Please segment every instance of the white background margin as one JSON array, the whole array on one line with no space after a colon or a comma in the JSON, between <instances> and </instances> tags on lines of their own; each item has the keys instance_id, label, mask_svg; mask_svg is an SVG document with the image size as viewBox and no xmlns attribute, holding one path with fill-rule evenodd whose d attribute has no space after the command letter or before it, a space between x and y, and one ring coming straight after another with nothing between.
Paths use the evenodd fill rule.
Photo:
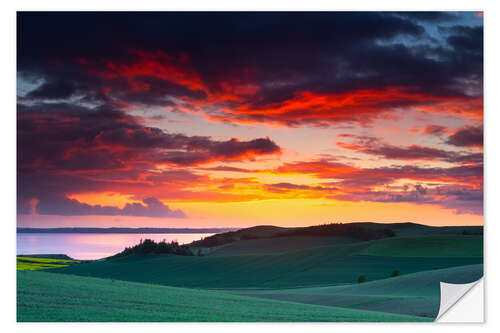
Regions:
<instances>
[{"instance_id":1,"label":"white background margin","mask_svg":"<svg viewBox=\"0 0 500 333\"><path fill-rule=\"evenodd\" d=\"M500 199L500 169L498 153L500 142L500 106L498 101L500 85L500 54L499 50L500 20L499 1L426 0L412 1L377 0L325 1L314 0L300 1L289 0L283 1L260 0L242 1L215 0L205 1L200 0L162 1L147 0L123 1L88 0L84 1L44 0L33 1L29 0L13 1L5 0L0 3L0 42L2 46L0 53L0 107L1 158L0 162L1 252L1 275L0 323L3 332L20 331L41 333L45 331L71 333L87 332L118 331L122 333L148 331L167 331L216 333L229 332L280 331L288 333L321 332L367 330L371 333L386 332L421 332L425 330L452 330L456 332L468 332L487 329L499 331L500 321L498 300L500 287L499 270L494 258L499 252L500 242L495 240L499 235L500 219L496 208ZM405 323L401 324L323 323L310 324L296 323L247 324L199 323L179 324L169 323L153 324L128 323L78 324L73 323L41 324L16 323L15 253L16 203L15 187L16 183L16 97L16 38L15 31L16 10L392 10L458 10L485 11L485 123L485 254L485 316L486 324L423 324Z\"/></svg>"}]
</instances>

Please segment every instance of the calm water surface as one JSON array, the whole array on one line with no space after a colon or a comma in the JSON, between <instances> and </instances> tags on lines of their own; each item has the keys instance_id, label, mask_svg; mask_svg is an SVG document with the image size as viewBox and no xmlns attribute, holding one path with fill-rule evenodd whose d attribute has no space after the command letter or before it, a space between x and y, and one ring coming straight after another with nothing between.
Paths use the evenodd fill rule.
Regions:
<instances>
[{"instance_id":1,"label":"calm water surface","mask_svg":"<svg viewBox=\"0 0 500 333\"><path fill-rule=\"evenodd\" d=\"M165 240L169 241L176 240L181 244L185 244L214 234L209 233L183 234L105 234L57 233L17 233L17 254L65 254L76 259L97 259L113 255L122 251L125 247L129 247L139 243L141 239L151 239L157 241Z\"/></svg>"}]
</instances>

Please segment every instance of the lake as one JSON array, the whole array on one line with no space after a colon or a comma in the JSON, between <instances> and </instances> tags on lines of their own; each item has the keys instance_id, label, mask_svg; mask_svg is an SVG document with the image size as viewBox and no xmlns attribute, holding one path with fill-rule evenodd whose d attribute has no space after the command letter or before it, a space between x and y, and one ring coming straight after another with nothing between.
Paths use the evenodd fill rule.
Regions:
<instances>
[{"instance_id":1,"label":"lake","mask_svg":"<svg viewBox=\"0 0 500 333\"><path fill-rule=\"evenodd\" d=\"M108 233L104 234L62 233L17 233L17 254L65 254L73 258L83 260L94 259L98 259L113 255L122 251L125 247L129 247L138 244L141 239L151 239L158 242L163 240L170 241L175 240L182 244L186 244L199 239L213 235L212 233L193 233L171 234L112 234Z\"/></svg>"}]
</instances>

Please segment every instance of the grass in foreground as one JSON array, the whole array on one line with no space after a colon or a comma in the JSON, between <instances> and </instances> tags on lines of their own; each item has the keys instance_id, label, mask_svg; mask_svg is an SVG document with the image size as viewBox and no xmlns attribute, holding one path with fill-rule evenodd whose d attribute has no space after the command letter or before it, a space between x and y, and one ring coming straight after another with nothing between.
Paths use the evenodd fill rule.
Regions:
<instances>
[{"instance_id":1,"label":"grass in foreground","mask_svg":"<svg viewBox=\"0 0 500 333\"><path fill-rule=\"evenodd\" d=\"M226 294L215 292L111 280L32 271L17 271L17 321L250 321L352 321L431 321L423 318L368 311L295 303Z\"/></svg>"},{"instance_id":2,"label":"grass in foreground","mask_svg":"<svg viewBox=\"0 0 500 333\"><path fill-rule=\"evenodd\" d=\"M438 315L440 300L440 282L455 283L469 283L479 280L483 275L483 265L477 265L463 266L437 270L426 271L359 284L343 286L265 290L230 290L224 291L229 293L310 304L334 306L402 314L416 315L434 318Z\"/></svg>"}]
</instances>

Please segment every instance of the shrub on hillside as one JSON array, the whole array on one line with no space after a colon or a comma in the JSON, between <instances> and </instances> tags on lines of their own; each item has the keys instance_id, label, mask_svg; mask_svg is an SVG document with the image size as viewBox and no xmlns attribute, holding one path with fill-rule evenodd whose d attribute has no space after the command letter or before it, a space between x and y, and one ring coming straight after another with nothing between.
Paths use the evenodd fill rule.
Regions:
<instances>
[{"instance_id":1,"label":"shrub on hillside","mask_svg":"<svg viewBox=\"0 0 500 333\"><path fill-rule=\"evenodd\" d=\"M391 277L395 277L399 275L400 273L401 272L397 269L396 269L391 273Z\"/></svg>"},{"instance_id":2,"label":"shrub on hillside","mask_svg":"<svg viewBox=\"0 0 500 333\"><path fill-rule=\"evenodd\" d=\"M357 280L359 282L357 283L362 283L366 281L367 280L366 275L363 274L359 276Z\"/></svg>"}]
</instances>

